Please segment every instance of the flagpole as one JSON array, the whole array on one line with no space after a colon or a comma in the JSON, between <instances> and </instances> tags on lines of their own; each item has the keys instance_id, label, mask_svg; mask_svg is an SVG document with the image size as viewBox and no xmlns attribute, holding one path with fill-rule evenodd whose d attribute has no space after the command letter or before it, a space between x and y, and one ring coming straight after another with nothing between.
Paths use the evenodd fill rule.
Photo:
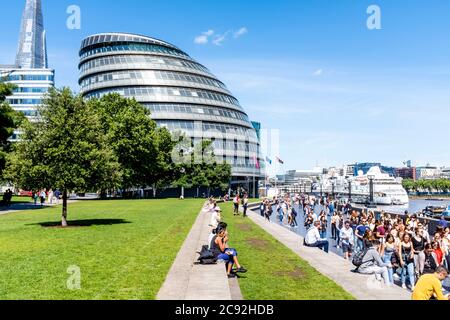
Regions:
<instances>
[{"instance_id":1,"label":"flagpole","mask_svg":"<svg viewBox=\"0 0 450 320\"><path fill-rule=\"evenodd\" d=\"M276 166L275 175L275 188L277 195L278 198L278 194L277 181L277 173L278 165ZM278 161L277 162L278 164Z\"/></svg>"}]
</instances>

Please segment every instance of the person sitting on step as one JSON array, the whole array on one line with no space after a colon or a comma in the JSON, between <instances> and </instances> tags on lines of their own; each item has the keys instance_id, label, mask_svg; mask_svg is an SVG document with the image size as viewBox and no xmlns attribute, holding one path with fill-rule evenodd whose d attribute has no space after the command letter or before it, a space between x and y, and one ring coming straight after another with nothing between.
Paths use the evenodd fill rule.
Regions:
<instances>
[{"instance_id":1,"label":"person sitting on step","mask_svg":"<svg viewBox=\"0 0 450 320\"><path fill-rule=\"evenodd\" d=\"M237 256L238 255L236 250L232 248L228 248L227 244L228 242L228 237L226 228L222 228L217 231L217 234L213 237L211 242L210 249L217 260L222 260L226 262L227 268L227 274L229 278L234 278L236 274L232 273L232 268L234 264L238 268L234 271L237 273L244 273L248 271L240 265Z\"/></svg>"}]
</instances>

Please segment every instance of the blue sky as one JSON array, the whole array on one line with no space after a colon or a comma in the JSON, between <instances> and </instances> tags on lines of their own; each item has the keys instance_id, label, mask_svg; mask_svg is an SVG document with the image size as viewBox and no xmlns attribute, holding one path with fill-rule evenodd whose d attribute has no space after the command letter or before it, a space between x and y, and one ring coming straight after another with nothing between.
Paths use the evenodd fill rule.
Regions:
<instances>
[{"instance_id":1,"label":"blue sky","mask_svg":"<svg viewBox=\"0 0 450 320\"><path fill-rule=\"evenodd\" d=\"M310 168L316 165L329 166L355 162L375 161L398 166L410 159L416 165L450 165L450 131L448 127L450 96L450 48L449 41L450 19L450 0L346 0L258 1L230 0L224 1L202 0L95 0L43 0L50 66L56 69L58 87L67 86L78 91L77 78L78 49L82 38L95 33L117 31L137 33L163 39L176 45L205 65L222 80L239 100L252 119L261 122L265 129L280 129L280 156L285 162L284 170ZM0 64L13 63L17 44L21 15L25 0L16 0L2 3L2 18L0 22ZM67 7L72 4L79 5L82 14L81 30L66 29ZM369 30L366 26L368 5L377 4L381 9L382 30ZM211 30L215 31L206 44L194 39Z\"/></svg>"}]
</instances>

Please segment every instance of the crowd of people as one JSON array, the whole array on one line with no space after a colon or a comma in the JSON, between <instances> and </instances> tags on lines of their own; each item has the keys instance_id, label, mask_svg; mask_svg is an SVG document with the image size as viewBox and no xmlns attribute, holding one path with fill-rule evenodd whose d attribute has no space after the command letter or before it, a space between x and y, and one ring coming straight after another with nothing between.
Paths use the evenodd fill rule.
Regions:
<instances>
[{"instance_id":1,"label":"crowd of people","mask_svg":"<svg viewBox=\"0 0 450 320\"><path fill-rule=\"evenodd\" d=\"M44 206L45 204L46 203L50 205L55 204L59 204L60 196L61 198L61 193L58 189L54 191L52 189L46 190L48 189L43 189L41 190L33 191L31 196L34 202L35 207L39 204L40 206Z\"/></svg>"},{"instance_id":2,"label":"crowd of people","mask_svg":"<svg viewBox=\"0 0 450 320\"><path fill-rule=\"evenodd\" d=\"M431 235L427 220L419 218L406 212L404 216L366 210L355 210L349 203L341 204L330 199L320 199L310 196L297 194L292 197L288 194L283 197L263 200L260 207L261 215L270 220L272 206L277 214L276 220L281 224L294 228L298 228L296 206L303 215L303 220L306 231L304 239L304 245L310 247L316 247L328 253L332 244L343 258L353 262L356 268L354 271L364 274L374 274L377 279L384 282L388 286L392 286L396 280L404 288L415 292L418 283L427 274L428 282L435 284L434 278L438 279L444 275L450 266L450 230L444 218L439 223L435 231Z\"/></svg>"}]
</instances>

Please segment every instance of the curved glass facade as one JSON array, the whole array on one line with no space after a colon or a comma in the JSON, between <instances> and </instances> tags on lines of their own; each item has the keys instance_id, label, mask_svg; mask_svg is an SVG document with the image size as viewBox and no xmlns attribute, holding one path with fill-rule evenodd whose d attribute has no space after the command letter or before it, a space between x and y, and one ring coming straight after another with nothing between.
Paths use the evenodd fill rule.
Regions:
<instances>
[{"instance_id":1,"label":"curved glass facade","mask_svg":"<svg viewBox=\"0 0 450 320\"><path fill-rule=\"evenodd\" d=\"M223 82L218 79L205 67L192 59L189 55L167 42L139 35L116 33L92 35L82 41L79 66L80 74L79 83L84 97L100 97L109 93L118 93L125 97L133 97L151 111L152 117L159 126L168 128L172 132L181 131L193 139L213 139L216 155L220 159L232 164L234 180L244 177L261 177L260 167L264 162L260 156L260 148L257 134L248 117L236 98L231 94Z\"/></svg>"}]
</instances>

